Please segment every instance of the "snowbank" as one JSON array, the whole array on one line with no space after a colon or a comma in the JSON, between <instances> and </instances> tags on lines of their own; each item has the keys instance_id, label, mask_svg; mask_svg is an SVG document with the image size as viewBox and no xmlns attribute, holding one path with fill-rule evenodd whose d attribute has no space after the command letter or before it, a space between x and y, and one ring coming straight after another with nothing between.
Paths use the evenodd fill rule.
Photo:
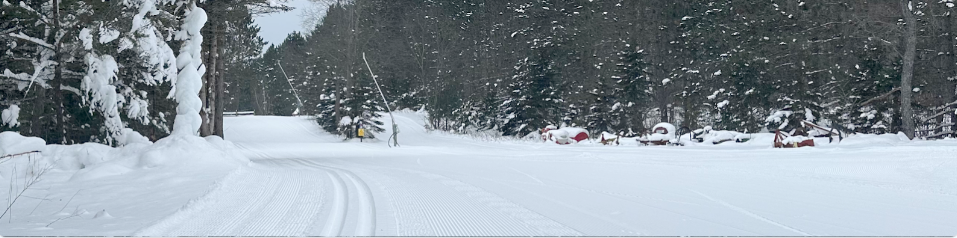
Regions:
<instances>
[{"instance_id":1,"label":"snowbank","mask_svg":"<svg viewBox=\"0 0 957 238\"><path fill-rule=\"evenodd\" d=\"M39 138L33 137L25 137L16 132L8 132L0 132L0 180L7 181L11 181L16 180L23 181L42 170L46 164L40 161L37 153L19 154L36 151L43 151L46 146L45 141ZM8 187L0 187L4 189L11 189L15 190L18 188ZM10 183L12 187L14 183Z\"/></svg>"},{"instance_id":2,"label":"snowbank","mask_svg":"<svg viewBox=\"0 0 957 238\"><path fill-rule=\"evenodd\" d=\"M0 157L10 155L34 151L41 151L46 147L46 142L42 139L34 137L25 137L16 132L7 131L0 133Z\"/></svg>"},{"instance_id":3,"label":"snowbank","mask_svg":"<svg viewBox=\"0 0 957 238\"><path fill-rule=\"evenodd\" d=\"M145 143L141 141L117 148L95 143L88 143L77 145L49 145L43 154L45 161L60 170L74 172L71 180L91 179L129 173L134 171L165 170L176 170L185 168L200 169L207 167L235 167L244 165L249 162L248 158L240 154L232 143L215 136L204 138L192 136L171 136L152 143Z\"/></svg>"},{"instance_id":4,"label":"snowbank","mask_svg":"<svg viewBox=\"0 0 957 238\"><path fill-rule=\"evenodd\" d=\"M883 134L879 135L869 134L856 134L849 136L845 138L840 143L840 145L845 146L877 146L898 145L911 142L902 132L898 134Z\"/></svg>"},{"instance_id":5,"label":"snowbank","mask_svg":"<svg viewBox=\"0 0 957 238\"><path fill-rule=\"evenodd\" d=\"M152 143L137 133L128 130L123 143L127 146L116 148L96 143L88 143L76 145L46 145L45 141L39 138L23 136L15 132L0 132L0 156L14 155L26 152L37 151L42 153L25 156L16 156L5 159L13 162L0 161L0 171L8 172L18 168L18 175L27 170L35 170L49 168L70 174L69 180L86 180L130 173L152 173L160 177L164 176L173 177L180 171L187 169L198 170L217 168L235 168L248 164L249 160L239 152L232 143L215 136L204 138L193 136L171 136ZM0 173L0 177L8 179L9 175Z\"/></svg>"}]
</instances>

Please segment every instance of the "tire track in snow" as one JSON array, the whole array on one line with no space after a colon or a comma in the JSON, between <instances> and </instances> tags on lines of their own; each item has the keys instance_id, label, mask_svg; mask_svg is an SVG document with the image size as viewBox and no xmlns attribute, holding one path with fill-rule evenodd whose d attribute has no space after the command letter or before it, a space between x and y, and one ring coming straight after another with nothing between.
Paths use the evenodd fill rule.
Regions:
<instances>
[{"instance_id":1,"label":"tire track in snow","mask_svg":"<svg viewBox=\"0 0 957 238\"><path fill-rule=\"evenodd\" d=\"M739 207L735 206L724 201L719 199L713 198L703 193L693 190L688 190L693 192L709 200L740 213L764 222L799 234L803 236L813 236L813 235L792 227L774 221L749 211L749 210Z\"/></svg>"}]
</instances>

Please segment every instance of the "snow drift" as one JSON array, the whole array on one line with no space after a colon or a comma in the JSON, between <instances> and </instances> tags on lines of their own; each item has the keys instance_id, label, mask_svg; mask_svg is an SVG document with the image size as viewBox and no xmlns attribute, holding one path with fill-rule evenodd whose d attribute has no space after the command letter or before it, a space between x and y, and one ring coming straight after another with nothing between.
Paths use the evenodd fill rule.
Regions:
<instances>
[{"instance_id":1,"label":"snow drift","mask_svg":"<svg viewBox=\"0 0 957 238\"><path fill-rule=\"evenodd\" d=\"M34 151L42 151L45 147L46 144L44 140L34 137L25 137L16 132L6 131L8 132L0 132L0 157Z\"/></svg>"}]
</instances>

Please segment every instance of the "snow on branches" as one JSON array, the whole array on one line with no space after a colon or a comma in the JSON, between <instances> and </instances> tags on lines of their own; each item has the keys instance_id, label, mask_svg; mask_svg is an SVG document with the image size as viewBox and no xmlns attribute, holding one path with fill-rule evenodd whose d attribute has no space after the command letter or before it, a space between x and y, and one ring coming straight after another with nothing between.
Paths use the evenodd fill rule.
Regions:
<instances>
[{"instance_id":1,"label":"snow on branches","mask_svg":"<svg viewBox=\"0 0 957 238\"><path fill-rule=\"evenodd\" d=\"M172 91L169 96L174 98L178 103L173 128L173 135L179 135L183 136L194 135L198 135L202 120L199 113L202 108L202 102L199 95L202 85L202 76L205 72L205 68L202 63L201 58L201 50L203 39L200 31L208 19L205 11L193 4L188 11L186 19L182 26L182 30L176 33L176 39L184 41L180 50L179 55L176 60L176 65L179 70L179 74Z\"/></svg>"},{"instance_id":2,"label":"snow on branches","mask_svg":"<svg viewBox=\"0 0 957 238\"><path fill-rule=\"evenodd\" d=\"M112 85L116 79L116 75L118 71L118 65L113 57L109 55L98 55L95 53L91 52L87 54L85 61L87 65L87 75L83 77L81 88L86 93L83 95L84 101L92 103L91 110L95 109L103 114L105 118L105 125L109 138L116 138L124 127L122 120L119 113L119 105L124 102L124 98L117 95L116 87Z\"/></svg>"},{"instance_id":3,"label":"snow on branches","mask_svg":"<svg viewBox=\"0 0 957 238\"><path fill-rule=\"evenodd\" d=\"M2 110L2 113L0 113L0 126L5 125L9 127L7 128L12 128L18 126L19 124L18 120L19 114L20 109L18 105L12 105L8 108Z\"/></svg>"}]
</instances>

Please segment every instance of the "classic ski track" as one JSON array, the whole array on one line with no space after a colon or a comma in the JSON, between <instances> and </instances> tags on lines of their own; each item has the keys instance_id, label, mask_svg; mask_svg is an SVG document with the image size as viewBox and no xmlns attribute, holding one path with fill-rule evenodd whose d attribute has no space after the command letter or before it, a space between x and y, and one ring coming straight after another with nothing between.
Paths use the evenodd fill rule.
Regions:
<instances>
[{"instance_id":1,"label":"classic ski track","mask_svg":"<svg viewBox=\"0 0 957 238\"><path fill-rule=\"evenodd\" d=\"M722 200L714 198L698 191L694 190L689 190L709 200L735 211L748 216L769 224L779 227L784 229L798 234L802 236L813 236L813 235L800 230L795 228L772 220L765 217L752 212L748 210L728 203Z\"/></svg>"},{"instance_id":2,"label":"classic ski track","mask_svg":"<svg viewBox=\"0 0 957 238\"><path fill-rule=\"evenodd\" d=\"M316 161L298 158L296 159L278 159L261 151L249 149L243 146L238 146L259 155L266 161L284 161L291 162L325 171L330 179L333 186L334 192L330 212L326 217L326 221L320 234L323 236L342 236L346 235L357 236L375 236L375 205L371 190L365 183L351 172L343 169L323 165ZM356 227L352 234L345 234L344 230L348 224L350 214L349 210L350 190L348 184L352 184L355 194L359 201L358 210L356 217Z\"/></svg>"},{"instance_id":3,"label":"classic ski track","mask_svg":"<svg viewBox=\"0 0 957 238\"><path fill-rule=\"evenodd\" d=\"M337 195L336 199L342 199L342 203L336 203L338 208L342 209L341 216L335 215L336 219L341 219L339 230L335 236L340 236L344 235L341 230L345 228L345 222L350 214L348 210L350 190L355 192L358 202L357 208L358 212L355 216L356 222L355 230L351 236L374 236L376 223L375 212L375 203L371 190L365 182L352 172L347 170L320 164L319 162L306 159L294 159L299 163L327 171L337 182ZM324 231L325 235L330 233Z\"/></svg>"},{"instance_id":4,"label":"classic ski track","mask_svg":"<svg viewBox=\"0 0 957 238\"><path fill-rule=\"evenodd\" d=\"M334 197L331 206L332 211L326 218L326 222L320 235L329 237L334 236L341 236L342 229L344 228L347 214L348 204L348 193L345 189L345 183L338 174L332 173L327 173L328 176L332 182L334 191Z\"/></svg>"}]
</instances>

